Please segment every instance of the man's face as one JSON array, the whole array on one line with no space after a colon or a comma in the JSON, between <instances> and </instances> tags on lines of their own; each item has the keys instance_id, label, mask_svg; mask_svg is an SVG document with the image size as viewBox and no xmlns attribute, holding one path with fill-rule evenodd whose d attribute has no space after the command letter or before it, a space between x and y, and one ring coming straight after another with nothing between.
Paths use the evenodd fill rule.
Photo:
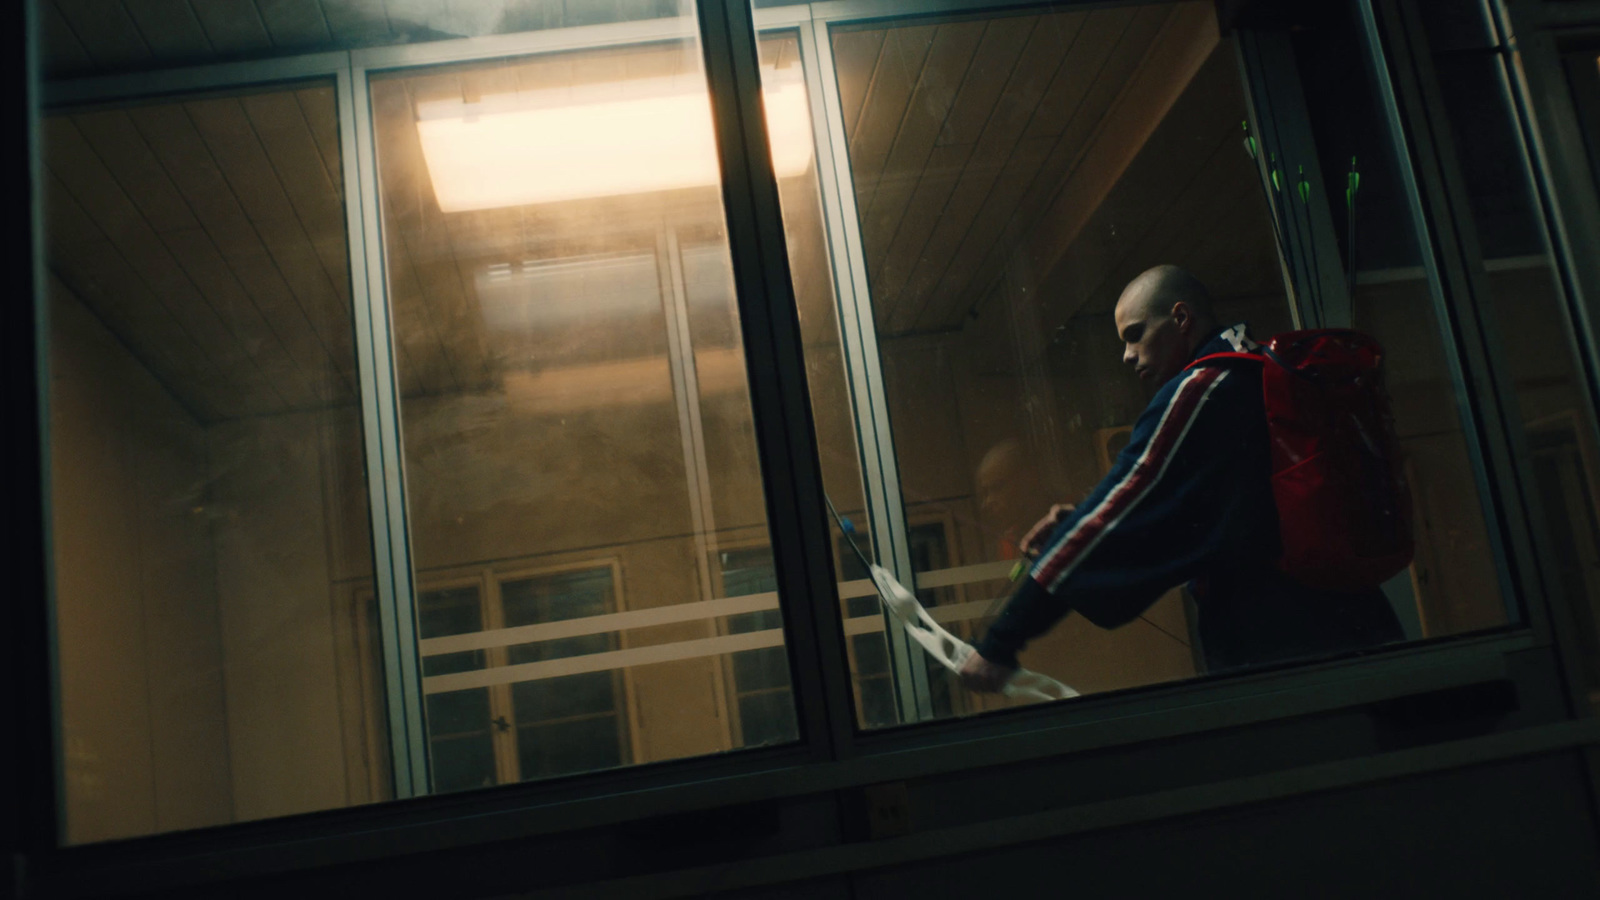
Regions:
<instances>
[{"instance_id":1,"label":"man's face","mask_svg":"<svg viewBox=\"0 0 1600 900\"><path fill-rule=\"evenodd\" d=\"M1132 287L1118 302L1114 317L1119 336L1124 344L1123 361L1132 366L1141 380L1158 385L1163 384L1181 371L1191 355L1186 332L1191 317L1184 304L1168 305L1157 299L1152 302L1145 291Z\"/></svg>"},{"instance_id":2,"label":"man's face","mask_svg":"<svg viewBox=\"0 0 1600 900\"><path fill-rule=\"evenodd\" d=\"M976 474L977 489L981 512L989 523L1019 524L1017 511L1027 494L1024 466L1019 453L1014 447L1002 445L990 451L982 460Z\"/></svg>"}]
</instances>

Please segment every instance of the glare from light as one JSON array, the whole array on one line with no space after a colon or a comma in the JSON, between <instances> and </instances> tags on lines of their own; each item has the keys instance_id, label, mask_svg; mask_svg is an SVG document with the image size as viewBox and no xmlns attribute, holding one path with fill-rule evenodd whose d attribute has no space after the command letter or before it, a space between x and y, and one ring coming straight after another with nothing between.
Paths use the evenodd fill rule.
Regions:
<instances>
[{"instance_id":1,"label":"glare from light","mask_svg":"<svg viewBox=\"0 0 1600 900\"><path fill-rule=\"evenodd\" d=\"M719 172L709 99L702 76L636 79L575 88L483 96L478 102L432 101L418 103L418 129L423 153L440 210L449 213L717 185ZM763 96L775 171L780 178L801 174L809 167L813 153L808 106L798 67L782 70L764 69Z\"/></svg>"}]
</instances>

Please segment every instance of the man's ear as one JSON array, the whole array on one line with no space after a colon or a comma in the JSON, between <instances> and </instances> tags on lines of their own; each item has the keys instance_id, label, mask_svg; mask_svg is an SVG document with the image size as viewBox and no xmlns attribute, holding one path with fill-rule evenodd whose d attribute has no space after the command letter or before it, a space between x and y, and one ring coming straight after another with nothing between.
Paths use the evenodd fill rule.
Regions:
<instances>
[{"instance_id":1,"label":"man's ear","mask_svg":"<svg viewBox=\"0 0 1600 900\"><path fill-rule=\"evenodd\" d=\"M1173 306L1170 314L1180 333L1187 336L1194 320L1191 310L1185 302L1179 301Z\"/></svg>"}]
</instances>

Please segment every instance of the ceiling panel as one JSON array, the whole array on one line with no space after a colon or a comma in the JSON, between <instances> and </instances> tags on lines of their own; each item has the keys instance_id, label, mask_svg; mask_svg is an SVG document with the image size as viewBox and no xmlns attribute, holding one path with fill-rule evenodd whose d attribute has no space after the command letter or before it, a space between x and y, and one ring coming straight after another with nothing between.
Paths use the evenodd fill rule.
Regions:
<instances>
[{"instance_id":1,"label":"ceiling panel","mask_svg":"<svg viewBox=\"0 0 1600 900\"><path fill-rule=\"evenodd\" d=\"M1013 251L1033 238L1043 216L1062 186L1075 178L1079 161L1097 145L1111 124L1130 119L1151 119L1160 113L1120 103L1130 80L1154 54L1149 53L1152 39L1171 24L1175 14L1170 6L1148 6L1130 10L1109 10L1089 15L1101 20L1084 26L1082 41L1074 42L1060 65L1045 71L1048 61L1033 64L1035 76L1016 88L1026 111L1014 149L993 189L988 192L966 235L909 327L923 331L957 327L1010 261ZM1042 103L1053 95L1064 101L1073 98L1059 87L1068 82L1086 86L1058 134L1046 129L1030 133ZM1036 29L1034 46L1055 47L1052 34ZM1083 173L1095 185L1113 181L1117 173ZM1165 69L1166 60L1153 63L1152 69ZM1105 40L1110 34L1117 34L1115 42Z\"/></svg>"},{"instance_id":2,"label":"ceiling panel","mask_svg":"<svg viewBox=\"0 0 1600 900\"><path fill-rule=\"evenodd\" d=\"M54 6L94 66L104 70L112 70L136 67L147 63L153 56L152 50L135 23L121 3L108 3L97 0L54 0Z\"/></svg>"},{"instance_id":3,"label":"ceiling panel","mask_svg":"<svg viewBox=\"0 0 1600 900\"><path fill-rule=\"evenodd\" d=\"M124 0L122 6L134 23L139 35L150 50L152 59L182 60L207 58L211 52L211 44L189 0Z\"/></svg>"},{"instance_id":4,"label":"ceiling panel","mask_svg":"<svg viewBox=\"0 0 1600 900\"><path fill-rule=\"evenodd\" d=\"M196 47L195 52L204 55L173 60L180 64L271 55L275 49L255 0L191 0L191 4L207 38L207 44L205 48Z\"/></svg>"},{"instance_id":5,"label":"ceiling panel","mask_svg":"<svg viewBox=\"0 0 1600 900\"><path fill-rule=\"evenodd\" d=\"M1253 262L1262 252L1234 253L1232 244L1177 233L1187 228L1209 234L1206 217L1190 215L1192 206L1230 204L1250 195L1249 166L1219 150L1243 117L1241 90L1219 47L1211 11L1205 3L1140 7L843 32L834 40L874 314L881 336L960 328L982 297L992 294L1004 272L1046 296L1070 289L1069 307L1094 306L1128 265L1155 252L1192 258L1198 248ZM1260 244L1251 213L1227 217L1246 232L1238 238ZM1072 278L1058 274L1062 259L1073 260ZM1192 85L1209 59L1211 75ZM1244 273L1229 283L1260 281Z\"/></svg>"},{"instance_id":6,"label":"ceiling panel","mask_svg":"<svg viewBox=\"0 0 1600 900\"><path fill-rule=\"evenodd\" d=\"M331 88L301 90L53 116L44 127L48 261L61 289L77 295L197 420L205 422L355 403L356 391L342 201L305 109L332 108Z\"/></svg>"},{"instance_id":7,"label":"ceiling panel","mask_svg":"<svg viewBox=\"0 0 1600 900\"><path fill-rule=\"evenodd\" d=\"M318 0L255 0L263 24L275 47L290 50L298 47L311 48L331 46L332 36L323 12L323 3Z\"/></svg>"},{"instance_id":8,"label":"ceiling panel","mask_svg":"<svg viewBox=\"0 0 1600 900\"><path fill-rule=\"evenodd\" d=\"M864 191L857 183L858 207L865 245L874 249L874 261L880 268L920 180L927 174L934 146L985 30L981 21L941 25L932 37L922 70L905 108L878 180Z\"/></svg>"}]
</instances>

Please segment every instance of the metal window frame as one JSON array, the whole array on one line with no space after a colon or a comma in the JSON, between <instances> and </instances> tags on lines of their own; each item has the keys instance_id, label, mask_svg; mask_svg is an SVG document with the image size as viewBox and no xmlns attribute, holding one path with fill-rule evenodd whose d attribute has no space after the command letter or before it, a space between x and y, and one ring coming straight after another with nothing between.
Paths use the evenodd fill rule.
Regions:
<instances>
[{"instance_id":1,"label":"metal window frame","mask_svg":"<svg viewBox=\"0 0 1600 900\"><path fill-rule=\"evenodd\" d=\"M11 807L0 828L13 850L11 864L0 876L21 883L28 858L49 854L65 839L65 817L62 811L66 788L61 721L55 566L54 562L50 438L50 315L45 293L44 211L41 194L42 148L36 121L42 104L43 79L38 65L41 29L37 7L31 2L17 5L7 23L22 26L7 35L13 73L22 77L25 125L21 143L25 158L23 191L28 233L15 242L12 260L27 267L22 282L30 303L13 305L26 328L6 327L3 339L7 407L20 425L12 465L15 473L6 509L10 538L5 544L4 559L15 578L18 598L11 628L7 629L6 673L15 687L0 704L0 712L14 722L10 759L17 774L3 795Z\"/></svg>"},{"instance_id":2,"label":"metal window frame","mask_svg":"<svg viewBox=\"0 0 1600 900\"><path fill-rule=\"evenodd\" d=\"M1381 91L1408 194L1439 326L1445 333L1442 345L1456 390L1458 411L1479 485L1479 493L1508 615L1515 621L1520 613L1545 642L1553 641L1544 575L1552 570L1536 538L1539 526L1533 493L1525 489L1530 480L1516 412L1517 405L1503 351L1465 196L1458 180L1451 181L1444 170L1452 159L1449 126L1442 108L1427 103L1427 81L1436 77L1418 49L1420 23L1410 20L1404 1L1359 0L1359 10L1376 58L1374 68L1386 88Z\"/></svg>"},{"instance_id":3,"label":"metal window frame","mask_svg":"<svg viewBox=\"0 0 1600 900\"><path fill-rule=\"evenodd\" d=\"M843 354L853 408L857 446L874 556L902 582L914 585L915 573L910 560L905 510L874 317L846 134L830 36L830 21L820 17L801 30L803 63L812 97L813 130L830 256L834 271L835 298ZM926 673L918 658L922 652L898 621L885 613L892 674L902 721L915 722L932 717L931 700Z\"/></svg>"},{"instance_id":4,"label":"metal window frame","mask_svg":"<svg viewBox=\"0 0 1600 900\"><path fill-rule=\"evenodd\" d=\"M49 851L38 861L61 883L128 878L138 868L157 885L196 879L195 853L234 874L292 870L325 863L548 833L754 799L772 798L1163 739L1352 706L1444 687L1506 677L1506 655L1548 647L1548 632L1513 630L1406 645L1384 653L1105 694L1069 704L858 734L850 708L841 613L836 597L794 306L783 248L781 210L765 144L754 34L768 27L799 27L808 62L807 89L819 87L809 63L825 57L828 25L879 18L1016 8L1015 2L840 0L752 13L741 0L701 0L699 26L712 90L728 221L773 541L795 669L796 702L807 744L609 772L604 778L519 785L469 797L416 797L407 803L224 826L196 835L162 835ZM391 671L417 670L414 618L406 628L411 587L392 346L382 282L381 236L366 80L371 71L585 46L638 42L643 27L630 35L590 30L580 37L532 33L215 66L42 86L43 106L80 105L332 76L337 84L356 312L367 317L357 329L375 542L388 540L387 573L395 644ZM819 178L835 196L849 193L829 131L818 129ZM411 752L420 733L420 716L391 740L404 745L412 796L426 786L426 763ZM857 289L847 233L827 227L837 282ZM422 703L419 692L391 698L391 710ZM827 111L813 104L813 118L832 128ZM42 310L42 290L35 286L35 310ZM865 355L866 333L853 337ZM663 40L686 36L661 29Z\"/></svg>"},{"instance_id":5,"label":"metal window frame","mask_svg":"<svg viewBox=\"0 0 1600 900\"><path fill-rule=\"evenodd\" d=\"M415 593L415 573L411 558L405 490L403 438L400 429L400 397L393 325L388 306L387 273L383 252L382 221L370 97L364 72L347 56L338 76L341 86L341 144L352 151L346 162L346 205L351 246L361 248L360 265L352 264L358 351L363 384L362 402L376 582L395 798L405 798L429 793L430 778Z\"/></svg>"},{"instance_id":6,"label":"metal window frame","mask_svg":"<svg viewBox=\"0 0 1600 900\"><path fill-rule=\"evenodd\" d=\"M1510 89L1523 132L1522 137L1555 268L1564 296L1571 354L1579 362L1583 393L1594 408L1600 393L1600 257L1581 248L1600 246L1600 192L1595 181L1600 171L1592 162L1600 148L1587 146L1577 104L1566 82L1565 64L1571 51L1561 45L1574 40L1588 48L1583 54L1591 64L1600 53L1600 3L1567 2L1543 5L1517 0L1498 2L1494 24L1509 52L1512 75Z\"/></svg>"},{"instance_id":7,"label":"metal window frame","mask_svg":"<svg viewBox=\"0 0 1600 900\"><path fill-rule=\"evenodd\" d=\"M1563 297L1570 352L1578 365L1581 391L1592 413L1576 427L1587 428L1589 441L1595 441L1596 398L1600 396L1600 264L1592 250L1600 244L1599 148L1586 139L1583 118L1594 118L1595 81L1581 102L1575 77L1597 78L1593 62L1600 53L1600 2L1549 3L1538 0L1484 0L1492 32L1506 50L1510 96L1519 125L1535 201L1539 205L1551 262ZM1569 604L1586 602L1584 597L1572 597L1550 609L1567 678L1569 701L1577 711L1588 705L1575 633L1575 615ZM1583 750L1594 807L1600 810L1600 750L1590 745ZM1590 70L1579 76L1578 65Z\"/></svg>"},{"instance_id":8,"label":"metal window frame","mask_svg":"<svg viewBox=\"0 0 1600 900\"><path fill-rule=\"evenodd\" d=\"M1503 424L1516 468L1512 475L1523 488L1517 492L1532 552L1531 567L1539 573L1541 592L1525 597L1532 626L1549 636L1561 652L1569 703L1575 712L1587 708L1571 606L1586 601L1582 596L1566 597L1559 579L1548 576L1556 570L1543 499L1533 485L1529 439L1509 367L1496 367L1496 383L1505 412ZM1487 275L1498 267L1482 253L1456 149L1461 140L1444 107L1441 82L1417 4L1412 0L1399 0L1398 4L1418 66L1418 86L1430 109L1437 145L1435 167L1449 193L1463 262L1471 280L1468 284L1484 322L1484 339L1491 359L1508 359ZM1569 358L1576 362L1575 379L1580 401L1595 410L1590 368L1579 344L1580 321L1571 315L1570 281L1548 209L1548 197L1534 159L1537 137L1528 120L1527 109L1514 82L1508 59L1511 49L1504 21L1486 0L1479 0L1480 14L1493 49L1484 56L1493 63L1516 139L1519 175L1523 176L1545 251L1536 258L1549 267L1556 292L1556 306L1567 334ZM1595 418L1579 416L1575 426L1595 438Z\"/></svg>"}]
</instances>

